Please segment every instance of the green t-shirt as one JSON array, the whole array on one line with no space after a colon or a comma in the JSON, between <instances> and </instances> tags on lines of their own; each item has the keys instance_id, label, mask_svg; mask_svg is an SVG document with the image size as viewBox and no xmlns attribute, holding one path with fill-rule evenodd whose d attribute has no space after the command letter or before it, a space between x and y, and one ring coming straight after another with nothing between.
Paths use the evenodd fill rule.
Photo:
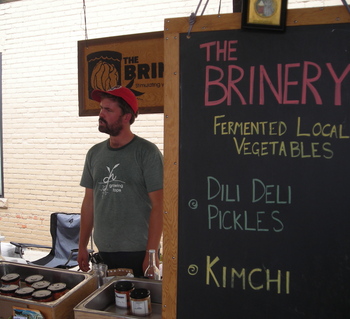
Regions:
<instances>
[{"instance_id":1,"label":"green t-shirt","mask_svg":"<svg viewBox=\"0 0 350 319\"><path fill-rule=\"evenodd\" d=\"M132 251L141 251L146 249L148 234L148 229L151 204L148 193L158 190L163 189L163 157L156 145L135 135L134 139L129 144L117 149L111 148L108 140L93 146L87 153L80 185L84 187L93 189L94 197L94 241L99 250L105 252Z\"/></svg>"}]
</instances>

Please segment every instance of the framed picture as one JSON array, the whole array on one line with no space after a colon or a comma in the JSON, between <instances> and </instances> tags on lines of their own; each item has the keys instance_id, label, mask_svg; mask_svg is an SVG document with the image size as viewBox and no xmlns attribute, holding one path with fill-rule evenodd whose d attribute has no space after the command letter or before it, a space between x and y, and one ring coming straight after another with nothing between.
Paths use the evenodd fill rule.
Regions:
<instances>
[{"instance_id":1,"label":"framed picture","mask_svg":"<svg viewBox=\"0 0 350 319\"><path fill-rule=\"evenodd\" d=\"M269 30L284 31L286 23L287 0L243 0L242 17L242 28L254 29Z\"/></svg>"}]
</instances>

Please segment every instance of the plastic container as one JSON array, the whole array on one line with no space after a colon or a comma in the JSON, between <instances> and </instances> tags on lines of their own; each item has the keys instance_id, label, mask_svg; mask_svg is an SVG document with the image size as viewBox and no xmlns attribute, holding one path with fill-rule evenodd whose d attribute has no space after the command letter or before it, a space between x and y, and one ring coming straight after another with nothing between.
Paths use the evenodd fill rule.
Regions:
<instances>
[{"instance_id":1,"label":"plastic container","mask_svg":"<svg viewBox=\"0 0 350 319\"><path fill-rule=\"evenodd\" d=\"M53 299L56 300L60 298L62 296L68 291L67 289L67 285L64 283L54 283L49 286L48 287L47 289L52 292L53 296Z\"/></svg>"},{"instance_id":2,"label":"plastic container","mask_svg":"<svg viewBox=\"0 0 350 319\"><path fill-rule=\"evenodd\" d=\"M43 302L48 302L53 301L53 296L51 291L47 290L38 290L32 293L32 298L34 301Z\"/></svg>"},{"instance_id":3,"label":"plastic container","mask_svg":"<svg viewBox=\"0 0 350 319\"><path fill-rule=\"evenodd\" d=\"M130 294L131 312L133 315L142 316L146 316L150 315L152 311L151 306L151 301L150 292L148 289L140 288L138 289L134 289Z\"/></svg>"},{"instance_id":4,"label":"plastic container","mask_svg":"<svg viewBox=\"0 0 350 319\"><path fill-rule=\"evenodd\" d=\"M20 281L20 275L17 273L10 273L1 277L1 281L3 285L19 285Z\"/></svg>"},{"instance_id":5,"label":"plastic container","mask_svg":"<svg viewBox=\"0 0 350 319\"><path fill-rule=\"evenodd\" d=\"M131 305L130 304L130 294L135 288L134 284L132 282L128 281L119 281L114 284L115 297L115 303L117 307L122 308L130 309Z\"/></svg>"},{"instance_id":6,"label":"plastic container","mask_svg":"<svg viewBox=\"0 0 350 319\"><path fill-rule=\"evenodd\" d=\"M20 288L15 291L15 297L17 297L23 299L30 299L32 298L32 294L35 290L34 288L30 287L22 287L24 288Z\"/></svg>"},{"instance_id":7,"label":"plastic container","mask_svg":"<svg viewBox=\"0 0 350 319\"><path fill-rule=\"evenodd\" d=\"M37 274L38 275L32 275L25 278L25 282L27 286L31 287L32 284L36 282L42 281L44 277L45 276L41 275Z\"/></svg>"}]
</instances>

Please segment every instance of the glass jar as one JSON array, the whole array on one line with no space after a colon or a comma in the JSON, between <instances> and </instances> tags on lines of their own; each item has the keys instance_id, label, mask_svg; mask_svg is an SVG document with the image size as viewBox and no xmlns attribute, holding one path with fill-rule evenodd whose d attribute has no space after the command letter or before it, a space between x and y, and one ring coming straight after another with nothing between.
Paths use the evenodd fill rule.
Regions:
<instances>
[{"instance_id":1,"label":"glass jar","mask_svg":"<svg viewBox=\"0 0 350 319\"><path fill-rule=\"evenodd\" d=\"M56 300L66 293L67 291L67 287L66 283L54 283L49 286L48 287L47 289L51 291L53 295L53 299Z\"/></svg>"},{"instance_id":2,"label":"glass jar","mask_svg":"<svg viewBox=\"0 0 350 319\"><path fill-rule=\"evenodd\" d=\"M15 296L15 291L20 288L19 287L18 285L8 285L0 287L0 295L5 296L13 296L11 297Z\"/></svg>"},{"instance_id":3,"label":"glass jar","mask_svg":"<svg viewBox=\"0 0 350 319\"><path fill-rule=\"evenodd\" d=\"M135 289L130 293L131 313L138 316L146 316L152 313L151 305L151 301L150 292L148 289L141 288L137 288L139 289Z\"/></svg>"},{"instance_id":4,"label":"glass jar","mask_svg":"<svg viewBox=\"0 0 350 319\"><path fill-rule=\"evenodd\" d=\"M53 301L53 299L52 292L48 290L38 290L32 293L32 297L33 301L44 302L48 302Z\"/></svg>"},{"instance_id":5,"label":"glass jar","mask_svg":"<svg viewBox=\"0 0 350 319\"><path fill-rule=\"evenodd\" d=\"M50 286L51 282L44 280L40 281L39 281L32 284L31 287L32 287L36 290L41 290L46 289Z\"/></svg>"},{"instance_id":6,"label":"glass jar","mask_svg":"<svg viewBox=\"0 0 350 319\"><path fill-rule=\"evenodd\" d=\"M26 285L30 287L33 283L38 282L43 280L44 276L43 275L35 274L37 275L32 275L25 278L25 281Z\"/></svg>"},{"instance_id":7,"label":"glass jar","mask_svg":"<svg viewBox=\"0 0 350 319\"><path fill-rule=\"evenodd\" d=\"M9 273L9 274L2 276L1 279L3 285L19 285L20 279L20 275L17 273Z\"/></svg>"},{"instance_id":8,"label":"glass jar","mask_svg":"<svg viewBox=\"0 0 350 319\"><path fill-rule=\"evenodd\" d=\"M119 281L114 285L115 297L115 303L117 307L122 308L130 309L130 294L134 289L135 288L133 283L129 281Z\"/></svg>"},{"instance_id":9,"label":"glass jar","mask_svg":"<svg viewBox=\"0 0 350 319\"><path fill-rule=\"evenodd\" d=\"M35 290L34 288L30 287L22 287L24 288L20 288L15 291L15 297L16 297L23 299L31 299L32 295L32 294Z\"/></svg>"}]
</instances>

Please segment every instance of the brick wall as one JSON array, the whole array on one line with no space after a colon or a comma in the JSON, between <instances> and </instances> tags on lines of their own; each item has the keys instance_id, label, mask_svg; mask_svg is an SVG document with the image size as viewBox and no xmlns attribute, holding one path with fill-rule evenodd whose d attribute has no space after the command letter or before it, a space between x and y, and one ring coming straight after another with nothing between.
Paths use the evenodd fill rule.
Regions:
<instances>
[{"instance_id":1,"label":"brick wall","mask_svg":"<svg viewBox=\"0 0 350 319\"><path fill-rule=\"evenodd\" d=\"M79 212L83 193L79 183L86 152L90 146L108 137L97 131L97 117L78 117L77 41L85 39L83 0L20 0L0 3L0 50L3 62L2 70L3 134L3 152L5 203L6 208L0 208L0 233L6 236L6 240L50 244L49 225L49 216L54 211ZM198 0L169 1L165 0L130 0L126 1L86 0L87 30L88 39L148 32L163 30L164 19L168 18L188 16L197 9ZM153 114L151 115L140 115L133 127L134 132L156 143L163 151L163 114ZM326 0L322 1L293 0L289 3L289 8L334 5L341 5L341 1ZM204 14L217 14L219 1L210 1ZM232 13L232 0L222 0L221 13Z\"/></svg>"}]
</instances>

